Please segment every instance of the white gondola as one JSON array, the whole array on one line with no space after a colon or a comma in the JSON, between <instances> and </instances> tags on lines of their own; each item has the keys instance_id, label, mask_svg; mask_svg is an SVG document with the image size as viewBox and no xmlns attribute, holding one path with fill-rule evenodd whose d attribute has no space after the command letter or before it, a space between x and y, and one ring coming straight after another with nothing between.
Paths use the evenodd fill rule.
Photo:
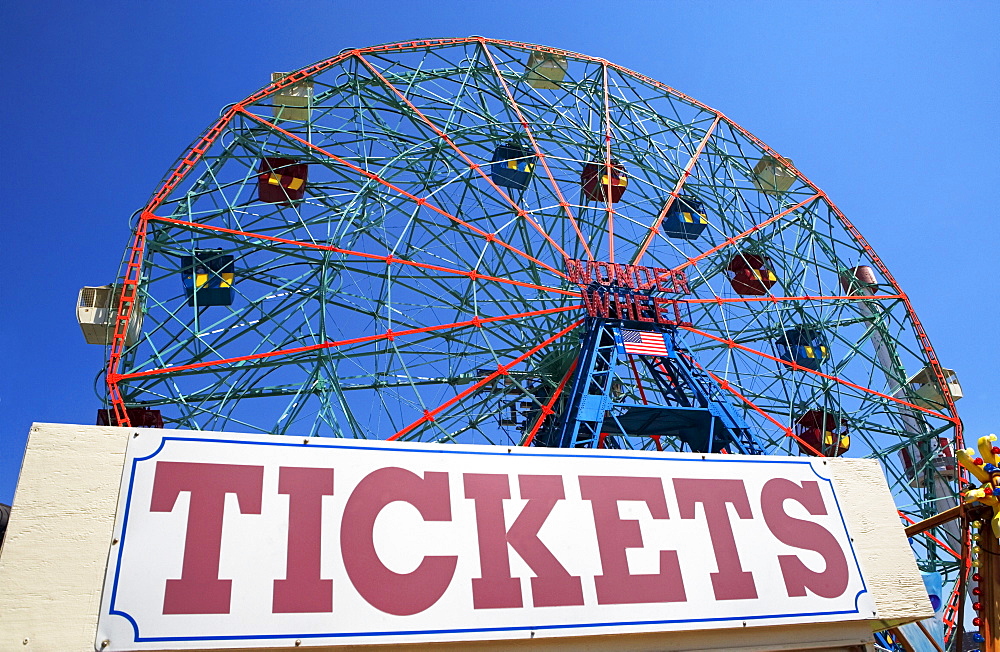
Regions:
<instances>
[{"instance_id":1,"label":"white gondola","mask_svg":"<svg viewBox=\"0 0 1000 652\"><path fill-rule=\"evenodd\" d=\"M944 409L947 403L931 367L927 366L906 381L911 391L912 402L916 405L930 409L939 410ZM941 368L945 381L947 390L953 402L963 398L963 391L956 373L953 369Z\"/></svg>"},{"instance_id":2,"label":"white gondola","mask_svg":"<svg viewBox=\"0 0 1000 652\"><path fill-rule=\"evenodd\" d=\"M311 114L311 105L314 87L311 79L284 87L272 96L274 115L275 119L284 120L309 121ZM271 75L272 84L281 81L288 73L276 72Z\"/></svg>"},{"instance_id":3,"label":"white gondola","mask_svg":"<svg viewBox=\"0 0 1000 652\"><path fill-rule=\"evenodd\" d=\"M77 317L87 343L101 345L111 344L121 289L115 285L107 285L105 286L87 286L79 291L76 311ZM138 339L142 324L142 311L136 308L133 312L126 335L126 346L132 346Z\"/></svg>"},{"instance_id":4,"label":"white gondola","mask_svg":"<svg viewBox=\"0 0 1000 652\"><path fill-rule=\"evenodd\" d=\"M526 67L527 68L526 81L531 87L539 89L556 89L560 88L559 84L564 80L568 67L568 62L566 56L545 52L535 51L530 54Z\"/></svg>"},{"instance_id":5,"label":"white gondola","mask_svg":"<svg viewBox=\"0 0 1000 652\"><path fill-rule=\"evenodd\" d=\"M792 168L793 163L791 159L764 155L753 168L753 183L758 190L771 194L783 193L789 189L796 178L796 175Z\"/></svg>"}]
</instances>

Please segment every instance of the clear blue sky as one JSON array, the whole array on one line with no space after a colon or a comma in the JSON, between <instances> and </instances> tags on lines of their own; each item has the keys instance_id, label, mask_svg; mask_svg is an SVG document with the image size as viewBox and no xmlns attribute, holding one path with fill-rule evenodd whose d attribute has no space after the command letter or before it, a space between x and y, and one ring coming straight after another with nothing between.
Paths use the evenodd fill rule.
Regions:
<instances>
[{"instance_id":1,"label":"clear blue sky","mask_svg":"<svg viewBox=\"0 0 1000 652\"><path fill-rule=\"evenodd\" d=\"M911 298L945 366L958 369L967 395L958 405L970 437L997 430L998 308L997 152L1000 2L767 2L591 1L415 2L271 1L77 2L6 2L0 10L0 61L4 61L2 116L6 143L2 157L4 245L1 334L4 364L0 392L0 502L11 502L22 453L31 421L93 424L98 403L93 387L104 349L86 345L73 316L78 288L112 282L129 238L129 216L144 203L177 155L228 105L266 84L272 71L293 70L348 48L412 38L478 35L545 44L605 58L655 78L726 113L794 162L841 207L875 248Z\"/></svg>"}]
</instances>

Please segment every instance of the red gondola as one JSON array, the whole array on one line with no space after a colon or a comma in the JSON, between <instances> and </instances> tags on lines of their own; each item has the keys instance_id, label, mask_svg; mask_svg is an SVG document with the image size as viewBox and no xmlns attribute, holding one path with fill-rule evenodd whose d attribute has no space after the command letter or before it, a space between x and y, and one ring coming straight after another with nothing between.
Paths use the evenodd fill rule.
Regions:
<instances>
[{"instance_id":1,"label":"red gondola","mask_svg":"<svg viewBox=\"0 0 1000 652\"><path fill-rule=\"evenodd\" d=\"M801 452L808 455L817 455L816 451L825 456L841 456L850 448L850 439L847 426L836 415L820 410L811 410L803 414L796 422L794 431L800 439L799 446Z\"/></svg>"},{"instance_id":2,"label":"red gondola","mask_svg":"<svg viewBox=\"0 0 1000 652\"><path fill-rule=\"evenodd\" d=\"M287 203L294 200L301 200L304 196L308 170L308 165L292 159L277 157L267 157L262 159L259 167L258 186L259 201L270 203Z\"/></svg>"},{"instance_id":3,"label":"red gondola","mask_svg":"<svg viewBox=\"0 0 1000 652\"><path fill-rule=\"evenodd\" d=\"M740 253L733 257L727 268L731 283L735 291L742 296L766 296L777 281L771 261L765 256L745 253Z\"/></svg>"},{"instance_id":4,"label":"red gondola","mask_svg":"<svg viewBox=\"0 0 1000 652\"><path fill-rule=\"evenodd\" d=\"M581 177L581 182L585 196L593 201L607 202L605 188L610 188L610 202L615 203L620 201L626 189L628 181L624 166L612 158L610 167L602 162L592 162L585 165Z\"/></svg>"},{"instance_id":5,"label":"red gondola","mask_svg":"<svg viewBox=\"0 0 1000 652\"><path fill-rule=\"evenodd\" d=\"M144 428L163 428L164 424L160 410L155 410L147 408L126 408L126 413L131 427ZM96 425L101 426L118 426L120 425L114 411L109 409L99 409L97 412L97 420Z\"/></svg>"}]
</instances>

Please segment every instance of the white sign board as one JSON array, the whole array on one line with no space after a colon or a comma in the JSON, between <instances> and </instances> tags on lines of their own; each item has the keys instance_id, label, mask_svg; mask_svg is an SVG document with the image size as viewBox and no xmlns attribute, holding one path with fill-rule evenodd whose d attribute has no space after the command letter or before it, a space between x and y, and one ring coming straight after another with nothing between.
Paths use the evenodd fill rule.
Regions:
<instances>
[{"instance_id":1,"label":"white sign board","mask_svg":"<svg viewBox=\"0 0 1000 652\"><path fill-rule=\"evenodd\" d=\"M457 641L684 630L869 619L875 613L823 459L414 444L145 430L129 442L96 640L97 649L124 650Z\"/></svg>"}]
</instances>

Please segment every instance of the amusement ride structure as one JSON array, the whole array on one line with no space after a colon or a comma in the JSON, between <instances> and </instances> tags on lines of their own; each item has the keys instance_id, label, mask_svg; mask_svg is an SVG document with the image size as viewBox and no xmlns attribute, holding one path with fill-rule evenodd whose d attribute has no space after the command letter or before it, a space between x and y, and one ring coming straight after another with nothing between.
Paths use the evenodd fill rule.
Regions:
<instances>
[{"instance_id":1,"label":"amusement ride structure","mask_svg":"<svg viewBox=\"0 0 1000 652\"><path fill-rule=\"evenodd\" d=\"M406 42L349 50L293 73L274 73L271 84L233 105L185 152L141 211L116 284L83 290L78 310L89 340L110 347L101 387L104 424L410 441L790 455L865 456L881 461L904 522L915 523L957 504L960 388L953 372L942 367L907 297L861 234L822 191L784 158L723 114L663 84L599 58L528 44L474 37ZM953 521L928 529L911 540L923 571L942 574L946 586L956 586L964 533ZM956 621L958 589L946 601L946 621Z\"/></svg>"}]
</instances>

